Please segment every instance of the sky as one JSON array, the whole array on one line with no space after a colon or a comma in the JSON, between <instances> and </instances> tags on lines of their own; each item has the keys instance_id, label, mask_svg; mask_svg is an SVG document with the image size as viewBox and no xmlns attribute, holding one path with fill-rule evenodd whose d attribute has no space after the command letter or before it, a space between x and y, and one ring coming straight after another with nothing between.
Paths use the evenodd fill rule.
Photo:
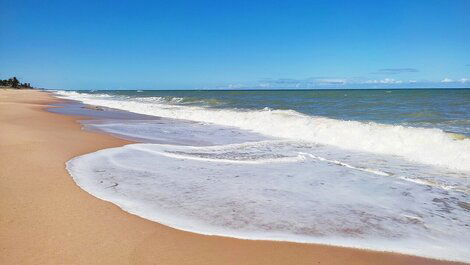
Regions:
<instances>
[{"instance_id":1,"label":"sky","mask_svg":"<svg viewBox=\"0 0 470 265\"><path fill-rule=\"evenodd\" d=\"M470 87L470 0L345 1L275 1L221 1L123 1L115 0L47 1L0 0L0 79L14 76L37 87L56 89L160 89L341 88L466 87Z\"/></svg>"}]
</instances>

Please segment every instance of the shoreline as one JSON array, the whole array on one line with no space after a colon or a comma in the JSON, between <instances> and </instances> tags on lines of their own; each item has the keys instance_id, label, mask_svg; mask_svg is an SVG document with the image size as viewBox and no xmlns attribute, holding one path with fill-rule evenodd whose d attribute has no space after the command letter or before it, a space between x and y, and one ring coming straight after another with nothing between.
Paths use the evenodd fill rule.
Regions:
<instances>
[{"instance_id":1,"label":"shoreline","mask_svg":"<svg viewBox=\"0 0 470 265\"><path fill-rule=\"evenodd\" d=\"M77 186L65 169L65 162L74 157L102 149L120 146L134 142L119 139L107 134L82 130L82 125L77 121L86 118L82 116L68 116L45 111L51 104L64 102L47 92L32 90L0 90L0 122L2 126L0 133L1 202L2 216L0 220L0 244L1 248L0 263L5 264L181 264L465 264L456 262L435 260L401 254L313 244L272 241L248 240L196 234L175 229L127 213L114 204L95 198Z\"/></svg>"}]
</instances>

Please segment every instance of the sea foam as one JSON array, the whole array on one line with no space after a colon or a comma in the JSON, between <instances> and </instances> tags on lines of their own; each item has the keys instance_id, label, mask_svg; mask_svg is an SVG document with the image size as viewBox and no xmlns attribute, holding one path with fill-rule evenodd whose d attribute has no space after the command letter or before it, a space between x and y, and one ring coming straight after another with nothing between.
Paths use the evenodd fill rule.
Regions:
<instances>
[{"instance_id":1,"label":"sea foam","mask_svg":"<svg viewBox=\"0 0 470 265\"><path fill-rule=\"evenodd\" d=\"M126 211L179 229L205 234L251 239L281 240L328 244L398 252L437 258L470 261L470 231L468 227L470 217L465 206L467 194L451 189L445 189L439 185L428 185L415 180L426 180L428 172L422 171L419 166L381 156L371 157L366 154L343 153L344 157L339 160L328 157L340 152L329 147L285 141L270 141L202 147L153 144L135 144L104 150L74 158L67 163L67 168L78 185L96 197L113 202ZM437 174L431 182L438 183L443 173L432 169ZM411 179L400 177L406 172L415 172ZM364 167L366 162L374 168ZM387 159L387 163L379 162Z\"/></svg>"},{"instance_id":2,"label":"sea foam","mask_svg":"<svg viewBox=\"0 0 470 265\"><path fill-rule=\"evenodd\" d=\"M310 116L291 110L273 110L269 109L251 110L221 109L173 104L181 98L145 97L111 97L107 95L79 93L72 91L58 91L57 94L64 97L81 101L87 104L104 106L138 113L176 119L181 119L236 127L274 137L311 142L335 146L345 149L381 154L396 155L415 162L444 167L451 169L470 171L470 138L458 138L439 129L407 127L399 125L388 125L371 122L347 121L315 116Z\"/></svg>"}]
</instances>

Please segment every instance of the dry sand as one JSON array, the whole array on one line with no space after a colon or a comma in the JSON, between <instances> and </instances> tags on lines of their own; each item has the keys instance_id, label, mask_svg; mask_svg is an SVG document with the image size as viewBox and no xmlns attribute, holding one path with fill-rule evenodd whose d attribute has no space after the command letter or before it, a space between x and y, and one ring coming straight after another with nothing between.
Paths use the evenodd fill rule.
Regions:
<instances>
[{"instance_id":1,"label":"dry sand","mask_svg":"<svg viewBox=\"0 0 470 265\"><path fill-rule=\"evenodd\" d=\"M243 240L213 236L206 236L177 230L126 213L113 204L97 199L77 187L65 169L65 162L73 157L105 148L118 146L129 143L103 134L83 131L77 120L81 117L72 117L48 112L44 110L50 103L59 101L47 93L31 90L0 90L0 264L186 264L351 264L375 264L455 264L447 262L396 254L310 244Z\"/></svg>"}]
</instances>

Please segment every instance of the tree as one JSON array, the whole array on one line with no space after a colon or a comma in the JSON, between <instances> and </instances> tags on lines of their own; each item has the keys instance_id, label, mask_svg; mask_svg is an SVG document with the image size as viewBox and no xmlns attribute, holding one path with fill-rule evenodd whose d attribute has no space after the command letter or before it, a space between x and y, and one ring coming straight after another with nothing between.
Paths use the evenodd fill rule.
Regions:
<instances>
[{"instance_id":1,"label":"tree","mask_svg":"<svg viewBox=\"0 0 470 265\"><path fill-rule=\"evenodd\" d=\"M18 88L19 84L19 82L17 78L16 77L12 77L14 78L11 78L11 86L14 88Z\"/></svg>"},{"instance_id":2,"label":"tree","mask_svg":"<svg viewBox=\"0 0 470 265\"><path fill-rule=\"evenodd\" d=\"M8 79L2 80L0 78L0 86L12 87L15 88L19 89L24 88L32 88L30 83L20 83L18 79L15 77L13 77Z\"/></svg>"}]
</instances>

